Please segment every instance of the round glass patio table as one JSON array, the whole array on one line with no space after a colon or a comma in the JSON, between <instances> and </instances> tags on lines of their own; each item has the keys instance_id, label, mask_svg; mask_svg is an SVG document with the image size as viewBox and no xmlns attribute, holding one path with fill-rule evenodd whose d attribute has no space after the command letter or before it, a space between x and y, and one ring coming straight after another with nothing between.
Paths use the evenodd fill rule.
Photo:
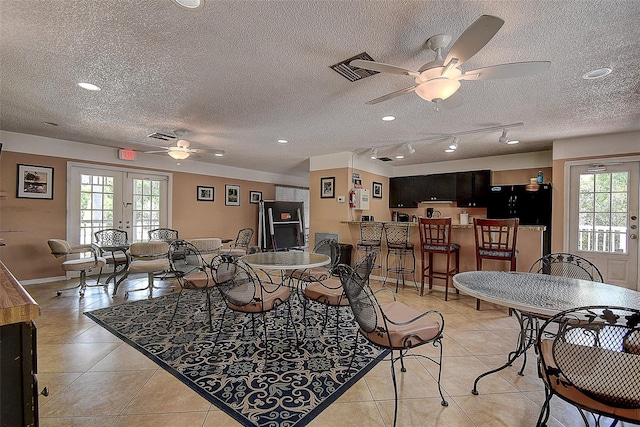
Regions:
<instances>
[{"instance_id":1,"label":"round glass patio table","mask_svg":"<svg viewBox=\"0 0 640 427\"><path fill-rule=\"evenodd\" d=\"M565 310L577 307L598 305L636 308L640 306L640 292L614 285L573 278L535 273L492 271L470 271L454 275L453 280L454 285L460 292L485 301L511 308L520 325L520 334L515 350L509 354L507 362L500 367L484 373L477 377L472 390L473 394L478 395L477 387L478 381L485 376L502 370L511 365L518 357L523 356L523 364L518 374L523 375L526 364L526 352L537 339L538 319L551 316Z\"/></svg>"}]
</instances>

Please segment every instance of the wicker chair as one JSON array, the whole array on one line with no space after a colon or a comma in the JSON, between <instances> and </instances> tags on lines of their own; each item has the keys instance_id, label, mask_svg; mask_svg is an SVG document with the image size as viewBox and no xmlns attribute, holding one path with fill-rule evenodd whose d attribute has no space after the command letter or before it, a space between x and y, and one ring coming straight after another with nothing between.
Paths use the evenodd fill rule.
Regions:
<instances>
[{"instance_id":1,"label":"wicker chair","mask_svg":"<svg viewBox=\"0 0 640 427\"><path fill-rule=\"evenodd\" d=\"M541 327L535 344L539 357L539 376L543 379L545 387L545 401L541 410L537 425L545 426L550 414L550 401L554 395L572 404L578 408L586 426L590 425L584 411L591 413L597 426L602 416L614 419L612 426L619 420L634 423L640 422L640 310L633 308L592 306L575 308L561 312L548 319Z\"/></svg>"}]
</instances>

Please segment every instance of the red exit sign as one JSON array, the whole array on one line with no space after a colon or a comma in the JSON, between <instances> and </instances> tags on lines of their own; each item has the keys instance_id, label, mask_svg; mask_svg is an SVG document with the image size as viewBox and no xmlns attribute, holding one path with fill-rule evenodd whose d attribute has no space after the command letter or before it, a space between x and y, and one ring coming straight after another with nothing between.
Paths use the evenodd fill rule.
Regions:
<instances>
[{"instance_id":1,"label":"red exit sign","mask_svg":"<svg viewBox=\"0 0 640 427\"><path fill-rule=\"evenodd\" d=\"M133 150L119 149L118 152L118 156L120 160L126 160L131 161L135 160L135 151Z\"/></svg>"}]
</instances>

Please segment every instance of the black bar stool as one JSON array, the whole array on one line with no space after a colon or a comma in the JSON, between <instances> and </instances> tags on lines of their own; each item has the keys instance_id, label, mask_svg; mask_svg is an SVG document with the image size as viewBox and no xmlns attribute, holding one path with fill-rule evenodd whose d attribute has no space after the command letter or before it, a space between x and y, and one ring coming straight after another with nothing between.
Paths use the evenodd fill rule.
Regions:
<instances>
[{"instance_id":1,"label":"black bar stool","mask_svg":"<svg viewBox=\"0 0 640 427\"><path fill-rule=\"evenodd\" d=\"M410 224L406 222L404 223L385 223L384 228L387 245L387 264L386 273L383 283L385 286L390 272L394 273L396 278L396 291L397 293L401 277L404 289L405 281L405 275L412 275L414 284L418 290L415 277L415 260L414 245L409 242L410 228ZM410 255L412 259L412 263L410 265L407 259Z\"/></svg>"}]
</instances>

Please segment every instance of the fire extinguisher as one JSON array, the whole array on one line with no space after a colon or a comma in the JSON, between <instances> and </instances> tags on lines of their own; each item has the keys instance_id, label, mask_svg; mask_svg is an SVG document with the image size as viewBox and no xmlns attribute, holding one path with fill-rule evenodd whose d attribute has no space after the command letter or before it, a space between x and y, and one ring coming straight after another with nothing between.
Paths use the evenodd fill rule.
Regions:
<instances>
[{"instance_id":1,"label":"fire extinguisher","mask_svg":"<svg viewBox=\"0 0 640 427\"><path fill-rule=\"evenodd\" d=\"M349 207L351 208L355 208L356 202L356 194L354 190L351 190L349 193Z\"/></svg>"}]
</instances>

